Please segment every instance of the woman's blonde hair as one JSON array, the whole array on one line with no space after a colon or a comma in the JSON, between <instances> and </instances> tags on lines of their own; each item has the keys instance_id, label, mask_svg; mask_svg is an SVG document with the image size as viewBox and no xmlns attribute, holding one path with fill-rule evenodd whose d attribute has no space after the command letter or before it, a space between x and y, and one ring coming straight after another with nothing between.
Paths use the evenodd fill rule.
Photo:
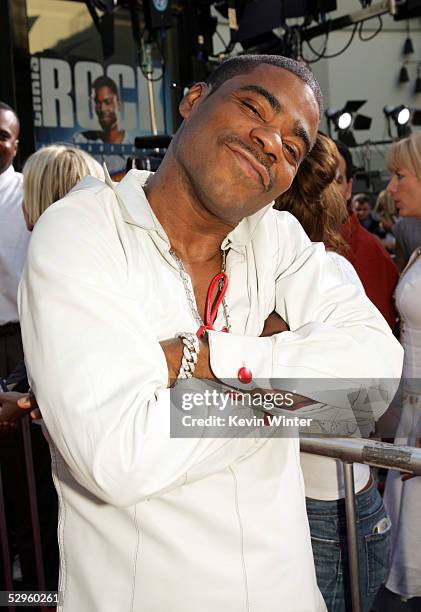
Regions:
<instances>
[{"instance_id":1,"label":"woman's blonde hair","mask_svg":"<svg viewBox=\"0 0 421 612\"><path fill-rule=\"evenodd\" d=\"M296 217L303 227L310 239L314 242L324 242L326 249L342 253L348 249L340 234L341 225L349 218L345 200L336 184L336 180L339 162L339 153L335 144L332 140L320 132L311 151L303 161L289 190L276 199L275 206L278 210L287 210Z\"/></svg>"},{"instance_id":2,"label":"woman's blonde hair","mask_svg":"<svg viewBox=\"0 0 421 612\"><path fill-rule=\"evenodd\" d=\"M374 211L377 215L380 221L381 222L386 221L392 224L396 222L397 216L397 212L395 203L392 197L386 190L382 190L377 197L375 206Z\"/></svg>"},{"instance_id":3,"label":"woman's blonde hair","mask_svg":"<svg viewBox=\"0 0 421 612\"><path fill-rule=\"evenodd\" d=\"M393 144L389 150L387 157L387 166L390 172L406 169L418 178L418 180L421 180L421 133L416 133Z\"/></svg>"},{"instance_id":4,"label":"woman's blonde hair","mask_svg":"<svg viewBox=\"0 0 421 612\"><path fill-rule=\"evenodd\" d=\"M52 145L41 148L28 158L23 168L24 182L24 208L25 216L28 227L33 227L43 212L53 203L62 198L84 177L89 174L104 181L104 173L100 165L92 156L80 149L63 145Z\"/></svg>"}]
</instances>

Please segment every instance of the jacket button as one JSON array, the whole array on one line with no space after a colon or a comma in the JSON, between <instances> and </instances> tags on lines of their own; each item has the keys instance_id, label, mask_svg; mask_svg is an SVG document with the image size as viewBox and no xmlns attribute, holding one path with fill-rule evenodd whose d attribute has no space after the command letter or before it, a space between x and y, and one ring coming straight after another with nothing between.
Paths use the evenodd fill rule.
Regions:
<instances>
[{"instance_id":1,"label":"jacket button","mask_svg":"<svg viewBox=\"0 0 421 612\"><path fill-rule=\"evenodd\" d=\"M252 381L253 377L252 373L250 369L244 366L238 370L237 376L239 381L244 384L248 384Z\"/></svg>"}]
</instances>

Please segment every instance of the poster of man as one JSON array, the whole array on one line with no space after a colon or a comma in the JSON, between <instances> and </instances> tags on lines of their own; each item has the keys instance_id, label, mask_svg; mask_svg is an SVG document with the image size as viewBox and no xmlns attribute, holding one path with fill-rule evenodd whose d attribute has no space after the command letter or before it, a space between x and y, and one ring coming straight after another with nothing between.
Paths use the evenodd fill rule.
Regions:
<instances>
[{"instance_id":1,"label":"poster of man","mask_svg":"<svg viewBox=\"0 0 421 612\"><path fill-rule=\"evenodd\" d=\"M76 144L84 144L92 142L116 145L127 144L133 144L126 131L121 129L120 120L120 112L121 106L120 95L116 83L110 78L106 76L99 76L92 84L92 95L93 107L99 123L101 130L87 130L79 133L74 136L73 141ZM126 166L126 161L124 155L104 155L101 161L105 161L109 172L113 176L119 175L123 171Z\"/></svg>"},{"instance_id":2,"label":"poster of man","mask_svg":"<svg viewBox=\"0 0 421 612\"><path fill-rule=\"evenodd\" d=\"M92 89L94 108L97 117L102 130L90 130L81 133L75 137L75 142L101 141L105 143L116 144L128 143L125 130L120 128L120 119L119 115L121 106L120 99L120 95L116 83L110 78L106 76L100 76L92 84Z\"/></svg>"},{"instance_id":3,"label":"poster of man","mask_svg":"<svg viewBox=\"0 0 421 612\"><path fill-rule=\"evenodd\" d=\"M70 61L37 55L31 58L31 69L35 131L37 147L59 142L75 145L87 151L101 163L105 162L111 176L116 180L121 179L126 170L127 158L139 155L133 144L135 137L151 134L147 82L140 69L124 64L110 64L105 67L98 62L88 61ZM158 130L162 134L171 127L164 124L164 105L165 86L164 79L153 82Z\"/></svg>"}]
</instances>

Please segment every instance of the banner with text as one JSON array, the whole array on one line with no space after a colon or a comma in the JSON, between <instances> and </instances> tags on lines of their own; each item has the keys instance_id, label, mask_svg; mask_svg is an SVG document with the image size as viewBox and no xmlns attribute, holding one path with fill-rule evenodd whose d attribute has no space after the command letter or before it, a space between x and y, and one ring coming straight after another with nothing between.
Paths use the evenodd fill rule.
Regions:
<instances>
[{"instance_id":1,"label":"banner with text","mask_svg":"<svg viewBox=\"0 0 421 612\"><path fill-rule=\"evenodd\" d=\"M93 61L69 61L59 58L34 55L31 59L31 70L35 135L37 148L54 143L62 143L80 147L91 154L101 163L105 161L111 175L120 179L126 168L127 157L135 155L134 137L151 134L149 111L148 90L147 80L139 68L124 64L111 64L104 67L101 63ZM164 133L164 79L157 79L153 84L158 130Z\"/></svg>"}]
</instances>

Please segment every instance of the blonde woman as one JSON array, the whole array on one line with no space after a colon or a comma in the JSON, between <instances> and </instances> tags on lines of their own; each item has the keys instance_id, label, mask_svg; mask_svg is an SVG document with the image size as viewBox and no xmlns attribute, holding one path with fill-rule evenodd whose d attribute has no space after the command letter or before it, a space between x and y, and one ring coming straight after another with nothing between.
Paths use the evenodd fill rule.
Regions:
<instances>
[{"instance_id":1,"label":"blonde woman","mask_svg":"<svg viewBox=\"0 0 421 612\"><path fill-rule=\"evenodd\" d=\"M395 204L393 199L390 193L386 190L383 190L378 194L375 205L374 210L383 228L386 232L390 232L396 222L397 218L397 212Z\"/></svg>"},{"instance_id":2,"label":"blonde woman","mask_svg":"<svg viewBox=\"0 0 421 612\"><path fill-rule=\"evenodd\" d=\"M61 199L84 177L88 175L104 180L104 173L100 165L92 156L80 149L63 145L51 145L40 149L30 156L23 167L24 183L24 200L23 209L27 227L31 231L42 213L53 203Z\"/></svg>"},{"instance_id":3,"label":"blonde woman","mask_svg":"<svg viewBox=\"0 0 421 612\"><path fill-rule=\"evenodd\" d=\"M403 402L400 421L394 443L420 447L421 416L421 240L402 272L395 292L396 304L401 320L401 342L404 348L403 385ZM390 470L387 479L384 500L392 520L393 532L392 560L390 573L386 585L388 589L406 599L421 598L421 477L403 480L399 472ZM392 177L387 187L401 216L421 220L421 134L417 133L392 145L388 157L388 167Z\"/></svg>"},{"instance_id":4,"label":"blonde woman","mask_svg":"<svg viewBox=\"0 0 421 612\"><path fill-rule=\"evenodd\" d=\"M398 217L397 211L392 196L386 190L382 190L377 197L374 212L377 216L381 227L385 232L385 236L381 240L382 244L390 251L394 250L396 244L396 240L392 232Z\"/></svg>"},{"instance_id":5,"label":"blonde woman","mask_svg":"<svg viewBox=\"0 0 421 612\"><path fill-rule=\"evenodd\" d=\"M41 215L49 206L66 195L81 179L88 175L104 180L104 172L98 162L86 152L80 149L63 145L51 145L40 149L28 158L23 168L24 182L24 190L23 211L27 227L31 231ZM0 393L0 431L11 426L32 407L27 395L15 392ZM22 361L10 377L14 388L21 388L23 382L26 378L26 371Z\"/></svg>"},{"instance_id":6,"label":"blonde woman","mask_svg":"<svg viewBox=\"0 0 421 612\"><path fill-rule=\"evenodd\" d=\"M90 156L81 150L60 145L53 145L41 149L29 157L23 169L24 179L24 202L23 209L27 227L31 231L42 213L55 201L60 199L84 177L89 174L104 180L104 174L100 165ZM58 571L59 563L57 539L57 498L51 477L50 468L51 461L48 445L40 428L33 424L30 428L34 461L44 573L47 590L56 591L58 586ZM28 384L25 366L22 361L7 380L8 391L0 393L0 433L16 426L16 422L32 409L31 418L39 419L39 413L35 408L34 398L25 393L20 392L28 389ZM21 564L24 583L32 588L36 581L30 537L21 534L30 533L30 522L22 523L22 511L6 514L8 525L21 535L17 539L17 550ZM18 508L26 495L26 477L23 459L16 447L13 469L14 486L7 489L8 503L12 509Z\"/></svg>"}]
</instances>

